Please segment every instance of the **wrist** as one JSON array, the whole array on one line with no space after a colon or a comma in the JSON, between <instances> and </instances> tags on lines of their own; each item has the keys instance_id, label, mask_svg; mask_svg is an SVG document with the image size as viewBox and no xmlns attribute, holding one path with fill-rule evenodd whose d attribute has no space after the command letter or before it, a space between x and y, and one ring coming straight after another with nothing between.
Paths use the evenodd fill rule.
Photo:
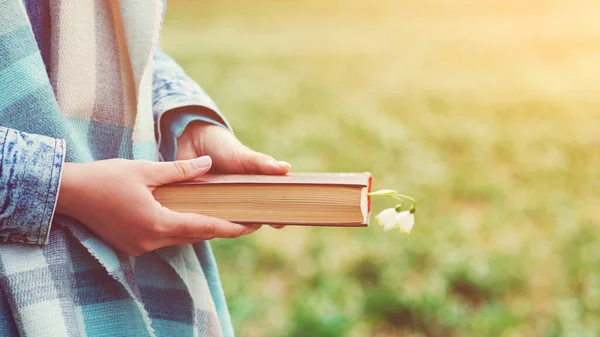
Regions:
<instances>
[{"instance_id":1,"label":"wrist","mask_svg":"<svg viewBox=\"0 0 600 337\"><path fill-rule=\"evenodd\" d=\"M199 149L200 144L199 144L201 133L205 132L211 128L220 128L216 125L200 120L189 122L185 128L183 132L177 139L177 143L178 149L183 149L190 148L195 150Z\"/></svg>"},{"instance_id":2,"label":"wrist","mask_svg":"<svg viewBox=\"0 0 600 337\"><path fill-rule=\"evenodd\" d=\"M71 215L71 211L73 207L73 200L72 195L74 190L76 190L76 177L78 170L78 165L82 164L68 163L64 163L62 170L62 176L58 192L58 196L55 211L57 214Z\"/></svg>"}]
</instances>

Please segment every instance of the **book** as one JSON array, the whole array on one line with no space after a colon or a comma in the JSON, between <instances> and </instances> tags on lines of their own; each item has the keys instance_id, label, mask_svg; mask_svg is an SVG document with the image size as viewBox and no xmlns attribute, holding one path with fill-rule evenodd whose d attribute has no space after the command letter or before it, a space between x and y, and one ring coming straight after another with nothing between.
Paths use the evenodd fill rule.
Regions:
<instances>
[{"instance_id":1,"label":"book","mask_svg":"<svg viewBox=\"0 0 600 337\"><path fill-rule=\"evenodd\" d=\"M291 173L284 176L254 175L205 175L193 181L160 186L153 192L155 199L165 207L178 212L195 213L221 218L235 223L250 224L361 227L368 226L371 208L370 198L367 194L371 191L372 177L371 173Z\"/></svg>"}]
</instances>

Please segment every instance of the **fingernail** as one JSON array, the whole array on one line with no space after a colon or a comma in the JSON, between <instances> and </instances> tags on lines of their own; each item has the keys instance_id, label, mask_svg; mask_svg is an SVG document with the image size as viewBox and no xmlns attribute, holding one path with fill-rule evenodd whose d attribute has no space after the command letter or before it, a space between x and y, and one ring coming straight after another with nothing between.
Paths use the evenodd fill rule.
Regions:
<instances>
[{"instance_id":1,"label":"fingernail","mask_svg":"<svg viewBox=\"0 0 600 337\"><path fill-rule=\"evenodd\" d=\"M211 165L212 161L210 157L208 156L203 156L193 160L194 165L198 168L201 169L203 169Z\"/></svg>"},{"instance_id":2,"label":"fingernail","mask_svg":"<svg viewBox=\"0 0 600 337\"><path fill-rule=\"evenodd\" d=\"M253 226L246 226L248 227L244 230L243 235L247 235L252 233L259 229L260 227L261 226L257 226L251 225Z\"/></svg>"},{"instance_id":3,"label":"fingernail","mask_svg":"<svg viewBox=\"0 0 600 337\"><path fill-rule=\"evenodd\" d=\"M279 166L289 167L293 166L291 164L285 161L277 161L277 162Z\"/></svg>"},{"instance_id":4,"label":"fingernail","mask_svg":"<svg viewBox=\"0 0 600 337\"><path fill-rule=\"evenodd\" d=\"M287 162L283 161L281 161L273 160L271 163L272 166L279 168L291 168L291 164Z\"/></svg>"}]
</instances>

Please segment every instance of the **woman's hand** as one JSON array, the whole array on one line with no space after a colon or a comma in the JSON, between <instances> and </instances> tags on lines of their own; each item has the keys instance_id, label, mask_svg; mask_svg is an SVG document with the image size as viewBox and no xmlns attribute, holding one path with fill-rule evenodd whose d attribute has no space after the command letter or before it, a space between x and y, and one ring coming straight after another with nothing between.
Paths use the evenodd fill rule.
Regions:
<instances>
[{"instance_id":1,"label":"woman's hand","mask_svg":"<svg viewBox=\"0 0 600 337\"><path fill-rule=\"evenodd\" d=\"M176 158L179 160L184 160L206 155L210 156L214 162L210 173L249 174L284 175L288 173L291 167L289 163L282 161L277 161L272 157L252 150L244 145L230 132L222 127L199 121L189 124L177 141L178 147Z\"/></svg>"},{"instance_id":2,"label":"woman's hand","mask_svg":"<svg viewBox=\"0 0 600 337\"><path fill-rule=\"evenodd\" d=\"M255 231L260 226L244 226L216 218L196 214L178 213L161 206L153 197L152 192L157 186L194 179L210 170L212 161L210 157L204 156L199 158L173 162L155 162L114 159L82 164L66 163L63 168L61 185L56 209L57 213L68 215L80 221L114 248L130 255L138 255L166 246L179 245L217 238L233 238Z\"/></svg>"},{"instance_id":3,"label":"woman's hand","mask_svg":"<svg viewBox=\"0 0 600 337\"><path fill-rule=\"evenodd\" d=\"M189 124L178 139L177 160L183 160L208 155L213 159L213 164L211 172L218 173L241 174L251 174L284 175L288 173L292 165L284 161L277 161L271 156L254 151L244 145L230 132L222 127L199 121ZM279 229L285 227L280 225L270 226Z\"/></svg>"}]
</instances>

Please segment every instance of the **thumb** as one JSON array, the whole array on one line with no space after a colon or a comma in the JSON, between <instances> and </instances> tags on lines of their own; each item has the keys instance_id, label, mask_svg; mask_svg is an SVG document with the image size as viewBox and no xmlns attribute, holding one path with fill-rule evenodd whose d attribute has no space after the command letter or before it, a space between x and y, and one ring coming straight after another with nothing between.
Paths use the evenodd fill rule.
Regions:
<instances>
[{"instance_id":1,"label":"thumb","mask_svg":"<svg viewBox=\"0 0 600 337\"><path fill-rule=\"evenodd\" d=\"M191 180L201 176L207 172L208 172L212 165L212 159L208 156L204 156L189 160L181 160L170 162L162 162L154 163L152 168L153 172L153 175L156 185L161 185Z\"/></svg>"}]
</instances>

